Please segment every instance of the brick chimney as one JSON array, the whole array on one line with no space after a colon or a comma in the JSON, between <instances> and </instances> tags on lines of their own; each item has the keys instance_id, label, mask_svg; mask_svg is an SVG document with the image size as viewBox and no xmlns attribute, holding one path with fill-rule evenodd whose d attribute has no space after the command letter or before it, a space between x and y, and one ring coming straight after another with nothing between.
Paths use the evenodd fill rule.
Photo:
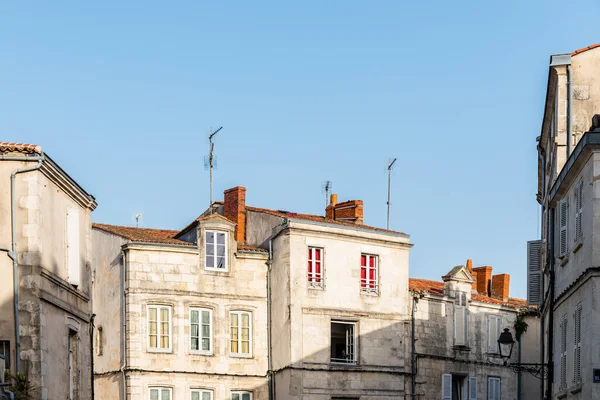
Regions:
<instances>
[{"instance_id":1,"label":"brick chimney","mask_svg":"<svg viewBox=\"0 0 600 400\"><path fill-rule=\"evenodd\" d=\"M466 268L471 274L474 280L474 281L472 285L472 290L477 290L477 283L476 276L473 270L472 261L471 259L467 259L466 264Z\"/></svg>"},{"instance_id":2,"label":"brick chimney","mask_svg":"<svg viewBox=\"0 0 600 400\"><path fill-rule=\"evenodd\" d=\"M475 280L474 287L478 293L482 295L489 296L491 292L492 268L491 266L483 266L479 267L473 268L473 273Z\"/></svg>"},{"instance_id":3,"label":"brick chimney","mask_svg":"<svg viewBox=\"0 0 600 400\"><path fill-rule=\"evenodd\" d=\"M245 232L246 212L245 208L246 192L246 187L238 186L233 188L229 189L224 192L224 216L236 224L234 234L235 240L239 243L245 243Z\"/></svg>"},{"instance_id":4,"label":"brick chimney","mask_svg":"<svg viewBox=\"0 0 600 400\"><path fill-rule=\"evenodd\" d=\"M497 274L492 277L492 285L491 296L506 302L509 297L509 292L510 274Z\"/></svg>"},{"instance_id":5,"label":"brick chimney","mask_svg":"<svg viewBox=\"0 0 600 400\"><path fill-rule=\"evenodd\" d=\"M363 219L364 215L363 210L363 200L351 200L340 203L337 203L337 194L331 194L330 204L326 208L326 218L332 219L337 221L353 223L359 225L363 224Z\"/></svg>"}]
</instances>

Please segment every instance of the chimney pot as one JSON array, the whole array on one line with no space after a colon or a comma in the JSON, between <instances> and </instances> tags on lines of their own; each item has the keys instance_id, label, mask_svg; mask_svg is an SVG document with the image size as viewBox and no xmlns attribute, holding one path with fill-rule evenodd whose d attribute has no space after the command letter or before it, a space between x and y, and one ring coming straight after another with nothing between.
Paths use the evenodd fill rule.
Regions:
<instances>
[{"instance_id":1,"label":"chimney pot","mask_svg":"<svg viewBox=\"0 0 600 400\"><path fill-rule=\"evenodd\" d=\"M337 194L331 194L330 197L330 205L331 205L335 206L337 203Z\"/></svg>"}]
</instances>

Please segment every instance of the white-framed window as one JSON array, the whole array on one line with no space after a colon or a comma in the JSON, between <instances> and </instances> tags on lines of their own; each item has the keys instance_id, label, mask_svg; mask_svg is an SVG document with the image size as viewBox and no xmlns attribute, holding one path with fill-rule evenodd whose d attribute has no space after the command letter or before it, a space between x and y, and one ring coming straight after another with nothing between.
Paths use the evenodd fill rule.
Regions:
<instances>
[{"instance_id":1,"label":"white-framed window","mask_svg":"<svg viewBox=\"0 0 600 400\"><path fill-rule=\"evenodd\" d=\"M207 270L227 271L228 267L227 262L227 237L225 232L215 231L205 231L205 266Z\"/></svg>"},{"instance_id":2,"label":"white-framed window","mask_svg":"<svg viewBox=\"0 0 600 400\"><path fill-rule=\"evenodd\" d=\"M456 292L455 296L453 330L454 330L454 344L458 346L466 346L468 341L468 314L467 297L466 293L460 292Z\"/></svg>"},{"instance_id":3,"label":"white-framed window","mask_svg":"<svg viewBox=\"0 0 600 400\"><path fill-rule=\"evenodd\" d=\"M356 331L356 322L343 321L337 320L331 320L331 363L356 364L357 360Z\"/></svg>"},{"instance_id":4,"label":"white-framed window","mask_svg":"<svg viewBox=\"0 0 600 400\"><path fill-rule=\"evenodd\" d=\"M478 393L477 378L476 376L471 376L469 377L468 378L468 400L476 400L479 398L477 397Z\"/></svg>"},{"instance_id":5,"label":"white-framed window","mask_svg":"<svg viewBox=\"0 0 600 400\"><path fill-rule=\"evenodd\" d=\"M576 185L575 190L575 234L574 241L577 242L581 240L583 235L582 228L582 222L583 200L583 178L581 178Z\"/></svg>"},{"instance_id":6,"label":"white-framed window","mask_svg":"<svg viewBox=\"0 0 600 400\"><path fill-rule=\"evenodd\" d=\"M192 389L191 392L191 400L213 400L213 392L212 390L202 389Z\"/></svg>"},{"instance_id":7,"label":"white-framed window","mask_svg":"<svg viewBox=\"0 0 600 400\"><path fill-rule=\"evenodd\" d=\"M566 314L561 318L560 327L560 333L561 331L560 340L560 374L559 389L566 389L567 385L567 330L567 316Z\"/></svg>"},{"instance_id":8,"label":"white-framed window","mask_svg":"<svg viewBox=\"0 0 600 400\"><path fill-rule=\"evenodd\" d=\"M148 351L170 351L172 339L171 330L171 307L163 305L147 305L147 312L148 338Z\"/></svg>"},{"instance_id":9,"label":"white-framed window","mask_svg":"<svg viewBox=\"0 0 600 400\"><path fill-rule=\"evenodd\" d=\"M558 238L559 244L558 242L559 257L563 257L567 254L568 246L568 211L569 207L568 198L567 198L559 202L558 215L558 223L559 231Z\"/></svg>"},{"instance_id":10,"label":"white-framed window","mask_svg":"<svg viewBox=\"0 0 600 400\"><path fill-rule=\"evenodd\" d=\"M149 399L152 400L172 400L172 388L160 387L150 387L149 390Z\"/></svg>"},{"instance_id":11,"label":"white-framed window","mask_svg":"<svg viewBox=\"0 0 600 400\"><path fill-rule=\"evenodd\" d=\"M67 266L68 280L71 285L78 286L80 285L81 275L80 233L79 210L69 207L66 214L66 262Z\"/></svg>"},{"instance_id":12,"label":"white-framed window","mask_svg":"<svg viewBox=\"0 0 600 400\"><path fill-rule=\"evenodd\" d=\"M361 254L361 266L360 279L361 293L377 295L379 293L378 268L378 255Z\"/></svg>"},{"instance_id":13,"label":"white-framed window","mask_svg":"<svg viewBox=\"0 0 600 400\"><path fill-rule=\"evenodd\" d=\"M499 377L488 377L488 395L487 399L490 400L501 400L501 378Z\"/></svg>"},{"instance_id":14,"label":"white-framed window","mask_svg":"<svg viewBox=\"0 0 600 400\"><path fill-rule=\"evenodd\" d=\"M574 314L574 364L573 383L577 384L581 383L581 324L582 304L580 303L575 307Z\"/></svg>"},{"instance_id":15,"label":"white-framed window","mask_svg":"<svg viewBox=\"0 0 600 400\"><path fill-rule=\"evenodd\" d=\"M315 247L308 247L308 262L307 273L308 283L309 287L314 288L323 288L323 249Z\"/></svg>"},{"instance_id":16,"label":"white-framed window","mask_svg":"<svg viewBox=\"0 0 600 400\"><path fill-rule=\"evenodd\" d=\"M252 400L253 396L252 397L252 392L244 391L235 391L231 393L231 400Z\"/></svg>"},{"instance_id":17,"label":"white-framed window","mask_svg":"<svg viewBox=\"0 0 600 400\"><path fill-rule=\"evenodd\" d=\"M502 327L502 318L491 314L488 318L488 353L493 353L495 354L499 352L498 345L498 340L501 333Z\"/></svg>"},{"instance_id":18,"label":"white-framed window","mask_svg":"<svg viewBox=\"0 0 600 400\"><path fill-rule=\"evenodd\" d=\"M230 350L231 354L235 355L250 356L252 352L252 313L245 311L232 311L230 314Z\"/></svg>"},{"instance_id":19,"label":"white-framed window","mask_svg":"<svg viewBox=\"0 0 600 400\"><path fill-rule=\"evenodd\" d=\"M212 321L212 310L201 308L190 308L190 351L195 352L208 354L212 354L213 344Z\"/></svg>"}]
</instances>

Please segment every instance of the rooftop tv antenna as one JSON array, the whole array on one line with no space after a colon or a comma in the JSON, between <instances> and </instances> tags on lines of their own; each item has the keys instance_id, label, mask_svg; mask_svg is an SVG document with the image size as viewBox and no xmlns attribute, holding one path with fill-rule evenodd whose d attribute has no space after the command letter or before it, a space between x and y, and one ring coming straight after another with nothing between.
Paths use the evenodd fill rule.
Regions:
<instances>
[{"instance_id":1,"label":"rooftop tv antenna","mask_svg":"<svg viewBox=\"0 0 600 400\"><path fill-rule=\"evenodd\" d=\"M332 182L328 180L323 182L322 183L322 193L326 194L325 195L326 203L326 207L328 206L329 202L329 194L332 188Z\"/></svg>"},{"instance_id":2,"label":"rooftop tv antenna","mask_svg":"<svg viewBox=\"0 0 600 400\"><path fill-rule=\"evenodd\" d=\"M212 211L213 197L212 192L213 194L213 179L212 172L215 164L214 149L213 137L224 127L220 126L216 131L212 132L212 128L209 135L209 154L207 162L205 162L205 167L209 169L210 181L210 203L209 207L211 207L211 213Z\"/></svg>"},{"instance_id":3,"label":"rooftop tv antenna","mask_svg":"<svg viewBox=\"0 0 600 400\"><path fill-rule=\"evenodd\" d=\"M391 171L393 166L397 159L398 158L394 158L388 166L387 171L388 169L388 184L387 205L387 229L389 229L390 215L390 199L391 179Z\"/></svg>"},{"instance_id":4,"label":"rooftop tv antenna","mask_svg":"<svg viewBox=\"0 0 600 400\"><path fill-rule=\"evenodd\" d=\"M141 217L141 214L137 214L135 217L136 221L136 228L139 228L139 221Z\"/></svg>"}]
</instances>

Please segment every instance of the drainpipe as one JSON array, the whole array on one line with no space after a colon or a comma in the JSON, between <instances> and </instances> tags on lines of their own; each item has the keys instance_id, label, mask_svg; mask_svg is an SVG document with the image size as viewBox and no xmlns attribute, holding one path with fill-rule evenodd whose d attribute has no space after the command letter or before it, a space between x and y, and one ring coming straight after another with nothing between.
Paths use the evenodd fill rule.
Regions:
<instances>
[{"instance_id":1,"label":"drainpipe","mask_svg":"<svg viewBox=\"0 0 600 400\"><path fill-rule=\"evenodd\" d=\"M92 314L90 320L90 349L91 371L91 400L94 400L94 343L93 339L94 331L94 319L96 316L96 314Z\"/></svg>"},{"instance_id":2,"label":"drainpipe","mask_svg":"<svg viewBox=\"0 0 600 400\"><path fill-rule=\"evenodd\" d=\"M517 384L518 388L517 397L518 395L518 400L522 400L522 375L521 370L519 370L517 378L518 378ZM518 342L518 363L520 364L522 363L521 344L521 338L519 338L517 342Z\"/></svg>"},{"instance_id":3,"label":"drainpipe","mask_svg":"<svg viewBox=\"0 0 600 400\"><path fill-rule=\"evenodd\" d=\"M548 371L548 382L546 392L546 399L552 399L552 390L554 374L553 352L554 320L554 287L555 283L554 270L555 263L554 246L554 235L555 213L555 209L551 209L550 218L549 231L550 235L549 244L550 268L550 275L549 286L550 292L548 300L548 363L547 367Z\"/></svg>"},{"instance_id":4,"label":"drainpipe","mask_svg":"<svg viewBox=\"0 0 600 400\"><path fill-rule=\"evenodd\" d=\"M125 251L122 250L121 254L122 258L121 285L121 297L122 301L121 310L121 321L122 325L121 330L122 330L121 339L122 364L120 369L122 373L122 382L123 386L122 391L122 400L127 400L126 368L127 364L126 345L126 293L125 291L126 287L125 283L126 277L126 256Z\"/></svg>"},{"instance_id":5,"label":"drainpipe","mask_svg":"<svg viewBox=\"0 0 600 400\"><path fill-rule=\"evenodd\" d=\"M572 142L572 95L573 91L572 76L571 65L567 65L567 160L571 154Z\"/></svg>"},{"instance_id":6,"label":"drainpipe","mask_svg":"<svg viewBox=\"0 0 600 400\"><path fill-rule=\"evenodd\" d=\"M16 372L20 372L20 340L19 317L18 309L19 289L18 263L17 259L16 226L16 202L15 183L17 174L33 171L39 169L42 165L45 159L43 154L39 156L27 157L16 157L4 156L0 157L1 160L24 161L38 161L36 165L29 167L25 167L16 169L12 172L10 177L11 193L11 248L9 251L6 247L0 248L1 251L5 251L12 261L13 267L13 304L14 314L15 354L15 368Z\"/></svg>"},{"instance_id":7,"label":"drainpipe","mask_svg":"<svg viewBox=\"0 0 600 400\"><path fill-rule=\"evenodd\" d=\"M275 400L275 383L272 362L272 350L271 345L272 341L271 320L271 306L272 302L271 287L271 278L273 259L273 241L283 230L287 228L287 218L281 225L275 228L277 230L268 238L269 248L268 259L267 264L268 268L267 277L267 329L268 333L267 337L268 345L268 376L269 398L271 400Z\"/></svg>"},{"instance_id":8,"label":"drainpipe","mask_svg":"<svg viewBox=\"0 0 600 400\"><path fill-rule=\"evenodd\" d=\"M416 308L419 298L419 297L413 295L413 300L411 310L411 332L412 330L411 339L411 399L414 400L416 399L416 395L415 391L416 385L416 376L415 353L415 345L416 341L415 334L415 314Z\"/></svg>"}]
</instances>

